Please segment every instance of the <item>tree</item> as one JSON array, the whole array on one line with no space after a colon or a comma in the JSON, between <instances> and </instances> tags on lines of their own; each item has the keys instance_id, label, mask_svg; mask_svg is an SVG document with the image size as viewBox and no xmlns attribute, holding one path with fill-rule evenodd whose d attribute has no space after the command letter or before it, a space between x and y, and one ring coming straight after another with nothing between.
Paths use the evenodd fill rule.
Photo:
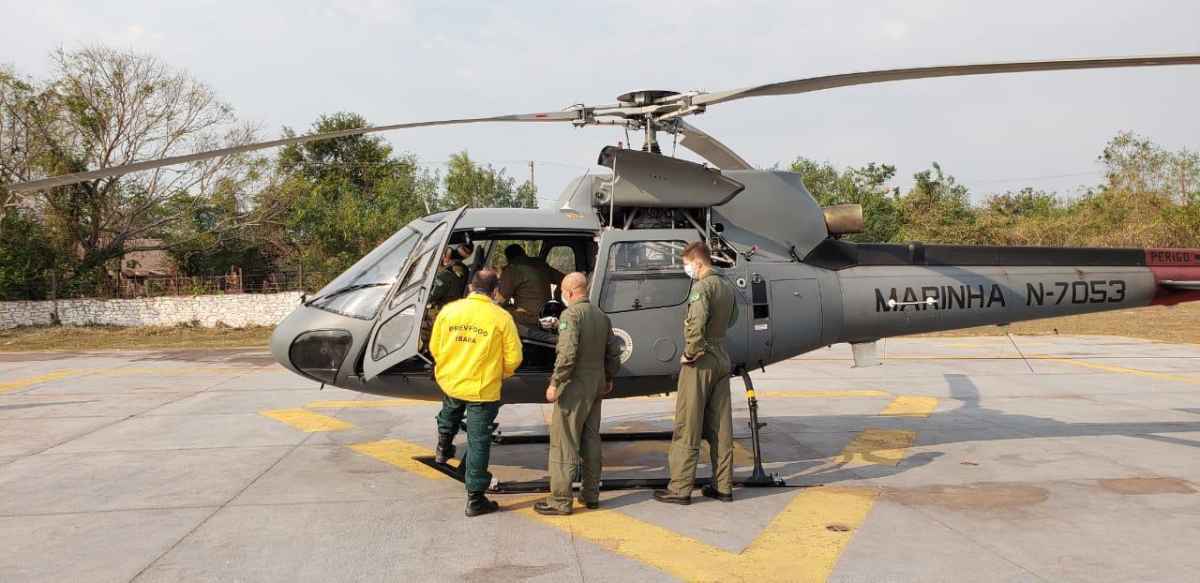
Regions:
<instances>
[{"instance_id":1,"label":"tree","mask_svg":"<svg viewBox=\"0 0 1200 583\"><path fill-rule=\"evenodd\" d=\"M490 165L481 165L470 159L466 150L451 156L449 162L445 179L445 191L441 203L443 208L457 208L463 206L479 208L497 207L514 208L537 208L536 186L527 181L518 187L514 178L507 176L504 170L496 170Z\"/></svg>"},{"instance_id":2,"label":"tree","mask_svg":"<svg viewBox=\"0 0 1200 583\"><path fill-rule=\"evenodd\" d=\"M46 271L56 267L57 257L41 224L27 216L27 212L15 208L0 212L0 299L10 300L41 299L48 293L47 282L42 278Z\"/></svg>"},{"instance_id":3,"label":"tree","mask_svg":"<svg viewBox=\"0 0 1200 583\"><path fill-rule=\"evenodd\" d=\"M341 272L411 220L437 209L437 178L420 168L414 155L394 155L391 146L378 136L352 136L285 147L277 159L275 182L255 200L263 225L257 234L283 262L303 265L306 270L319 271L328 279ZM312 132L321 133L368 126L363 116L344 112L321 116L312 126ZM294 136L294 131L285 128L285 135Z\"/></svg>"},{"instance_id":4,"label":"tree","mask_svg":"<svg viewBox=\"0 0 1200 583\"><path fill-rule=\"evenodd\" d=\"M898 189L888 188L887 183L895 176L895 166L872 163L860 168L851 167L841 171L829 163L821 163L805 158L797 158L789 169L802 175L804 184L822 206L851 203L863 205L865 232L848 236L849 240L864 242L886 242L895 240L901 228L897 194Z\"/></svg>"},{"instance_id":5,"label":"tree","mask_svg":"<svg viewBox=\"0 0 1200 583\"><path fill-rule=\"evenodd\" d=\"M0 213L4 213L18 205L20 201L6 188L8 184L25 181L29 174L28 164L17 163L26 157L24 153L29 149L29 134L15 113L25 108L32 98L33 87L27 80L21 79L11 67L0 66Z\"/></svg>"},{"instance_id":6,"label":"tree","mask_svg":"<svg viewBox=\"0 0 1200 583\"><path fill-rule=\"evenodd\" d=\"M1047 216L1063 210L1063 205L1054 194L1028 187L1015 191L1008 191L1004 193L989 196L985 203L984 210L1008 217L1022 217Z\"/></svg>"},{"instance_id":7,"label":"tree","mask_svg":"<svg viewBox=\"0 0 1200 583\"><path fill-rule=\"evenodd\" d=\"M1098 159L1105 168L1106 183L1102 185L1103 189L1129 192L1154 193L1173 197L1178 203L1200 203L1200 154L1186 149L1176 152L1170 152L1131 132L1122 132L1108 142Z\"/></svg>"},{"instance_id":8,"label":"tree","mask_svg":"<svg viewBox=\"0 0 1200 583\"><path fill-rule=\"evenodd\" d=\"M70 52L60 50L52 54L54 77L40 84L22 80L7 72L0 79L0 118L4 133L0 138L0 174L9 182L114 166L245 143L254 139L254 128L237 122L230 106L220 101L210 88L152 56L101 47L92 47ZM207 204L216 191L241 196L246 185L254 180L245 157L226 157L47 189L24 203L36 210L62 252L71 256L74 277L103 279L105 265L127 252L170 248L168 243L134 244L137 240L166 239L173 228L191 219L197 207ZM209 234L242 229L246 224L220 222L209 225Z\"/></svg>"},{"instance_id":9,"label":"tree","mask_svg":"<svg viewBox=\"0 0 1200 583\"><path fill-rule=\"evenodd\" d=\"M273 270L273 257L269 252L269 248L257 235L260 229L223 230L217 227L223 224L261 224L267 209L255 207L242 208L248 204L233 192L219 191L204 201L180 200L188 217L173 228L168 236L169 252L180 272L189 275L228 274L234 267L253 274Z\"/></svg>"},{"instance_id":10,"label":"tree","mask_svg":"<svg viewBox=\"0 0 1200 583\"><path fill-rule=\"evenodd\" d=\"M979 237L975 230L976 216L971 204L968 189L957 182L953 176L946 174L937 162L933 162L931 169L919 172L914 175L915 182L912 188L900 198L900 208L903 219L902 237L907 240L937 243L967 243L978 242Z\"/></svg>"}]
</instances>

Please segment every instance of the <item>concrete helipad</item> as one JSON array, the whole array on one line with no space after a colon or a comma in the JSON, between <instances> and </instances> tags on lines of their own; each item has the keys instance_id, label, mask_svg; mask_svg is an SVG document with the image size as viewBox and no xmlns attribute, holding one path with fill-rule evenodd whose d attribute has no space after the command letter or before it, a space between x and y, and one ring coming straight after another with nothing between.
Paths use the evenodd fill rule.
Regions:
<instances>
[{"instance_id":1,"label":"concrete helipad","mask_svg":"<svg viewBox=\"0 0 1200 583\"><path fill-rule=\"evenodd\" d=\"M700 498L689 508L656 504L645 491L605 493L601 511L578 510L571 518L545 518L532 513L530 496L499 496L504 512L476 519L463 518L463 486L411 460L430 449L436 404L384 399L319 386L284 371L259 350L0 354L0 581L585 581L732 580L783 581L1194 581L1200 559L1200 347L1109 337L906 338L886 342L884 366L854 369L841 345L757 373L768 468L802 489L738 490L733 505ZM604 431L669 429L673 401L668 397L606 402ZM665 473L666 443L607 443L606 464L610 476L661 476ZM545 446L521 445L493 449L494 471L502 480L544 477ZM506 433L544 433L544 406L505 406L499 420ZM742 474L750 460L743 388L733 385Z\"/></svg>"}]
</instances>

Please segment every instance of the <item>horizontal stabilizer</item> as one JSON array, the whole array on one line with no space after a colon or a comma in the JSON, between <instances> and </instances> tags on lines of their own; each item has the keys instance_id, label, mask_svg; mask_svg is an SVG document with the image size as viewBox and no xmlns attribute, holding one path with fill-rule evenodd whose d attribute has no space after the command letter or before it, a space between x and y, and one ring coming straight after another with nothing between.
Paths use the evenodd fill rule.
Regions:
<instances>
[{"instance_id":1,"label":"horizontal stabilizer","mask_svg":"<svg viewBox=\"0 0 1200 583\"><path fill-rule=\"evenodd\" d=\"M1164 280L1159 283L1164 287L1174 290L1181 291L1200 291L1200 280L1194 281L1168 280Z\"/></svg>"}]
</instances>

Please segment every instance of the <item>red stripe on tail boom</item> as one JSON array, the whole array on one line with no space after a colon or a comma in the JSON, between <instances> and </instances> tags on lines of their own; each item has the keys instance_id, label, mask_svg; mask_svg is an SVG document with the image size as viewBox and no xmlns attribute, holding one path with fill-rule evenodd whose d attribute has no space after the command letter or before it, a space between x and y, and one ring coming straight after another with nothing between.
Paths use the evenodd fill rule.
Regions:
<instances>
[{"instance_id":1,"label":"red stripe on tail boom","mask_svg":"<svg viewBox=\"0 0 1200 583\"><path fill-rule=\"evenodd\" d=\"M1151 270L1158 285L1152 305L1173 305L1184 302L1200 301L1200 292L1175 290L1163 286L1163 281L1200 281L1200 249L1146 249L1146 264Z\"/></svg>"}]
</instances>

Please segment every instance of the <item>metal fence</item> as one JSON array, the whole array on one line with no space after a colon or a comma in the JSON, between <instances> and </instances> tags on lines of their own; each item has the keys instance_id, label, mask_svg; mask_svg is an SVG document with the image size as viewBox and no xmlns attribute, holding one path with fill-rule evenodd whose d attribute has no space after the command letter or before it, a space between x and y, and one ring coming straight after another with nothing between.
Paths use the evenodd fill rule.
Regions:
<instances>
[{"instance_id":1,"label":"metal fence","mask_svg":"<svg viewBox=\"0 0 1200 583\"><path fill-rule=\"evenodd\" d=\"M170 296L257 293L275 293L293 291L312 291L326 282L325 276L321 273L296 270L254 273L236 273L212 276L175 276L116 277L97 283L72 282L54 274L25 281L18 285L9 285L7 289L0 290L0 301L35 300L78 298L119 299Z\"/></svg>"}]
</instances>

